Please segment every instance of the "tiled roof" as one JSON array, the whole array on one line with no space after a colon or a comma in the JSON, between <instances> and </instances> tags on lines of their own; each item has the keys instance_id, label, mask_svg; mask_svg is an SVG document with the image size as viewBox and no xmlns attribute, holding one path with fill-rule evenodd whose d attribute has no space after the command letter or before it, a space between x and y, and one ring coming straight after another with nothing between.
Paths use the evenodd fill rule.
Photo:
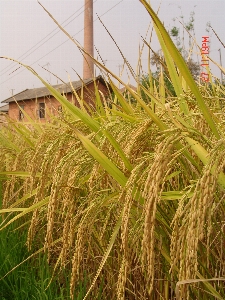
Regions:
<instances>
[{"instance_id":1,"label":"tiled roof","mask_svg":"<svg viewBox=\"0 0 225 300\"><path fill-rule=\"evenodd\" d=\"M134 91L137 91L137 88L130 84L127 85ZM124 87L120 89L120 92L123 93L127 91L127 89L128 88Z\"/></svg>"},{"instance_id":2,"label":"tiled roof","mask_svg":"<svg viewBox=\"0 0 225 300\"><path fill-rule=\"evenodd\" d=\"M7 104L5 105L0 107L0 113L3 112L3 113L7 113L9 109L9 105Z\"/></svg>"},{"instance_id":3,"label":"tiled roof","mask_svg":"<svg viewBox=\"0 0 225 300\"><path fill-rule=\"evenodd\" d=\"M16 94L9 98L5 99L2 103L8 103L16 101L20 101L34 99L46 96L50 96L51 94L49 90L45 87L39 87L41 88L27 89L25 90L17 94ZM75 81L63 84L53 85L53 87L62 93L67 93L72 92L71 83L75 90L79 90L83 86L87 85L93 81L92 77L91 79L87 79L83 80ZM101 81L105 84L105 82L101 75L95 78Z\"/></svg>"}]
</instances>

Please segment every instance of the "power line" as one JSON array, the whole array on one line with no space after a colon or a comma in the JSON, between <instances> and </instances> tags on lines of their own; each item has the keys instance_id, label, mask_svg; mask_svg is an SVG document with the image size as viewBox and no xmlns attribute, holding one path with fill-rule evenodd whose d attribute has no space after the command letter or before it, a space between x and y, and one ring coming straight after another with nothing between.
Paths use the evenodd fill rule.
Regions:
<instances>
[{"instance_id":1,"label":"power line","mask_svg":"<svg viewBox=\"0 0 225 300\"><path fill-rule=\"evenodd\" d=\"M57 49L70 40L69 38L63 42L43 56L31 64L30 66L32 66L39 61ZM120 0L120 1L109 9L104 13L101 15L99 16L101 17L108 13L110 11L122 2L125 0ZM2 84L8 81L14 77L18 75L24 71L24 69L22 70L18 73L12 76L6 80L0 83L1 84ZM74 35L72 36L73 38L78 34L84 30L84 28L83 28ZM97 21L98 19L97 17L93 22ZM15 70L15 71L19 69L20 67Z\"/></svg>"},{"instance_id":2,"label":"power line","mask_svg":"<svg viewBox=\"0 0 225 300\"><path fill-rule=\"evenodd\" d=\"M48 41L54 37L57 33L58 34L61 30L57 27L53 30L43 38L37 43L33 46L17 59L18 60L24 59L31 55L33 53L37 50ZM75 12L68 18L60 24L62 25L65 23L64 27L68 26L69 24L82 14L85 10L84 10L81 12L75 17L67 23L66 22L84 7L84 5ZM4 75L6 73L15 66L16 63L12 62L11 64L3 69L2 70L2 71L6 70L6 71L0 74L0 76ZM56 31L52 36L49 35ZM49 36L50 36L46 41L45 39ZM35 48L38 44L39 46L40 47ZM98 1L99 0L95 0L94 3ZM35 49L31 52L29 52L33 49ZM39 44L42 42L42 44L40 45ZM30 54L27 54L28 53ZM10 67L11 66L13 67Z\"/></svg>"}]
</instances>

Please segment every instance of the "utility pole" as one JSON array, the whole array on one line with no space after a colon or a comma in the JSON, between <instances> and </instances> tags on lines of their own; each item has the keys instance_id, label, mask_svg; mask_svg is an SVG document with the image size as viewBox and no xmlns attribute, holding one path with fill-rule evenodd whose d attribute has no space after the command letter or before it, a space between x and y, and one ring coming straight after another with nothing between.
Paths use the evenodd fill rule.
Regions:
<instances>
[{"instance_id":1,"label":"utility pole","mask_svg":"<svg viewBox=\"0 0 225 300\"><path fill-rule=\"evenodd\" d=\"M84 15L84 49L87 53L93 57L94 55L94 46L93 31L94 33L93 26L93 0L85 0ZM94 64L92 60L88 55L84 54L83 67L83 79L93 78L94 74Z\"/></svg>"},{"instance_id":2,"label":"utility pole","mask_svg":"<svg viewBox=\"0 0 225 300\"><path fill-rule=\"evenodd\" d=\"M222 68L222 62L221 53L221 49L218 49L218 50L220 54L220 65ZM223 73L221 69L221 84L223 84Z\"/></svg>"}]
</instances>

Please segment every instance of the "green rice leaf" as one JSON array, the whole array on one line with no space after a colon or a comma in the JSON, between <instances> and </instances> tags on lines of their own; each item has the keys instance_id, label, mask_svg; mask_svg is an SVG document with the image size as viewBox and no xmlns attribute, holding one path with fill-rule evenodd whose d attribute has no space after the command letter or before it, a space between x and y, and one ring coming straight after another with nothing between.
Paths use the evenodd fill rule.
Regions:
<instances>
[{"instance_id":1,"label":"green rice leaf","mask_svg":"<svg viewBox=\"0 0 225 300\"><path fill-rule=\"evenodd\" d=\"M75 132L77 136L81 141L83 145L87 150L99 163L102 167L104 169L123 187L124 187L127 181L127 179L123 173L109 160L107 156L96 147L88 138L83 135L77 130L75 130Z\"/></svg>"},{"instance_id":2,"label":"green rice leaf","mask_svg":"<svg viewBox=\"0 0 225 300\"><path fill-rule=\"evenodd\" d=\"M0 175L14 176L21 177L29 177L31 176L30 172L20 171L6 171L4 172L0 172ZM36 173L35 177L36 175L36 177L40 177L40 173Z\"/></svg>"},{"instance_id":3,"label":"green rice leaf","mask_svg":"<svg viewBox=\"0 0 225 300\"><path fill-rule=\"evenodd\" d=\"M132 108L126 100L118 89L114 84L111 79L110 81L109 79L110 86L112 87L113 91L114 92L122 107L125 113L129 115L133 115L134 113L133 109ZM127 86L129 85L125 85L125 88L129 87Z\"/></svg>"},{"instance_id":4,"label":"green rice leaf","mask_svg":"<svg viewBox=\"0 0 225 300\"><path fill-rule=\"evenodd\" d=\"M99 91L98 90L95 79L94 81L95 91L96 107L97 112L100 116L105 117L106 117L106 113L103 105L102 102Z\"/></svg>"},{"instance_id":5,"label":"green rice leaf","mask_svg":"<svg viewBox=\"0 0 225 300\"><path fill-rule=\"evenodd\" d=\"M185 195L187 198L191 198L193 194L194 193L188 193L184 191L169 191L165 192L162 192L161 195L161 199L164 200L179 200L183 198Z\"/></svg>"},{"instance_id":6,"label":"green rice leaf","mask_svg":"<svg viewBox=\"0 0 225 300\"><path fill-rule=\"evenodd\" d=\"M45 198L37 203L36 203L31 206L27 208L24 208L22 212L14 217L6 224L0 228L0 232L2 230L10 224L17 220L18 219L29 213L46 205L49 201L49 196ZM9 208L8 211L9 212L13 212L17 209L17 211L20 211L20 208ZM0 213L4 213L6 212L4 208L3 210L0 210Z\"/></svg>"},{"instance_id":7,"label":"green rice leaf","mask_svg":"<svg viewBox=\"0 0 225 300\"><path fill-rule=\"evenodd\" d=\"M184 78L187 84L195 96L197 103L203 114L207 123L208 123L214 134L219 140L220 136L220 135L215 123L213 119L213 116L209 109L205 103L203 98L185 62L180 53L175 46L168 33L156 14L151 7L146 1L147 0L140 0L140 1L144 6L152 18L155 24L158 29L159 30L155 32L159 35L158 36L159 41L162 41L162 38L167 50L177 66L180 72ZM160 32L160 35L157 33Z\"/></svg>"},{"instance_id":8,"label":"green rice leaf","mask_svg":"<svg viewBox=\"0 0 225 300\"><path fill-rule=\"evenodd\" d=\"M176 290L175 288L176 298L177 300L181 300L179 290L179 286L185 284L189 284L193 283L202 282L208 289L211 293L216 299L222 300L225 298L221 297L221 296L209 282L212 281L225 281L225 277L221 277L217 278L213 278L207 279L203 278L199 279L190 279L179 281L176 284Z\"/></svg>"}]
</instances>

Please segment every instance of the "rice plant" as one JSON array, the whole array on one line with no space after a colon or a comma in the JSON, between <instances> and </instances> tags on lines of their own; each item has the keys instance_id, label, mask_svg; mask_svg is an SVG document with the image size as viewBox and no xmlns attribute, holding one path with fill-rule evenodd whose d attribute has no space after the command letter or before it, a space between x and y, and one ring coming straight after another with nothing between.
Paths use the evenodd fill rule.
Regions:
<instances>
[{"instance_id":1,"label":"rice plant","mask_svg":"<svg viewBox=\"0 0 225 300\"><path fill-rule=\"evenodd\" d=\"M3 208L0 212L4 218L1 228L2 232L15 221L24 217L29 224L27 244L29 250L34 252L44 251L48 258L48 265L53 269L53 278L65 269L70 272L70 299L79 299L79 283L86 285L85 299L224 299L225 261L224 245L225 189L225 139L224 106L220 106L225 96L224 86L217 82L203 83L195 81L182 57L171 40L166 30L149 4L141 0L152 19L165 59L169 79L176 93L176 97L168 95L165 91L163 71L159 75L159 86L154 85L150 71L147 85L137 80L137 93L99 62L95 61L113 90L110 108L100 97L96 88L96 108L88 113L82 108L75 107L63 96L46 82L29 66L24 66L41 80L63 107L63 114L48 124L40 124L36 122L22 123L10 121L0 130L0 157L5 163L1 165ZM116 86L116 80L124 85L130 98L121 93ZM81 51L86 51L70 37ZM69 36L61 26L54 20L63 31Z\"/></svg>"}]
</instances>

